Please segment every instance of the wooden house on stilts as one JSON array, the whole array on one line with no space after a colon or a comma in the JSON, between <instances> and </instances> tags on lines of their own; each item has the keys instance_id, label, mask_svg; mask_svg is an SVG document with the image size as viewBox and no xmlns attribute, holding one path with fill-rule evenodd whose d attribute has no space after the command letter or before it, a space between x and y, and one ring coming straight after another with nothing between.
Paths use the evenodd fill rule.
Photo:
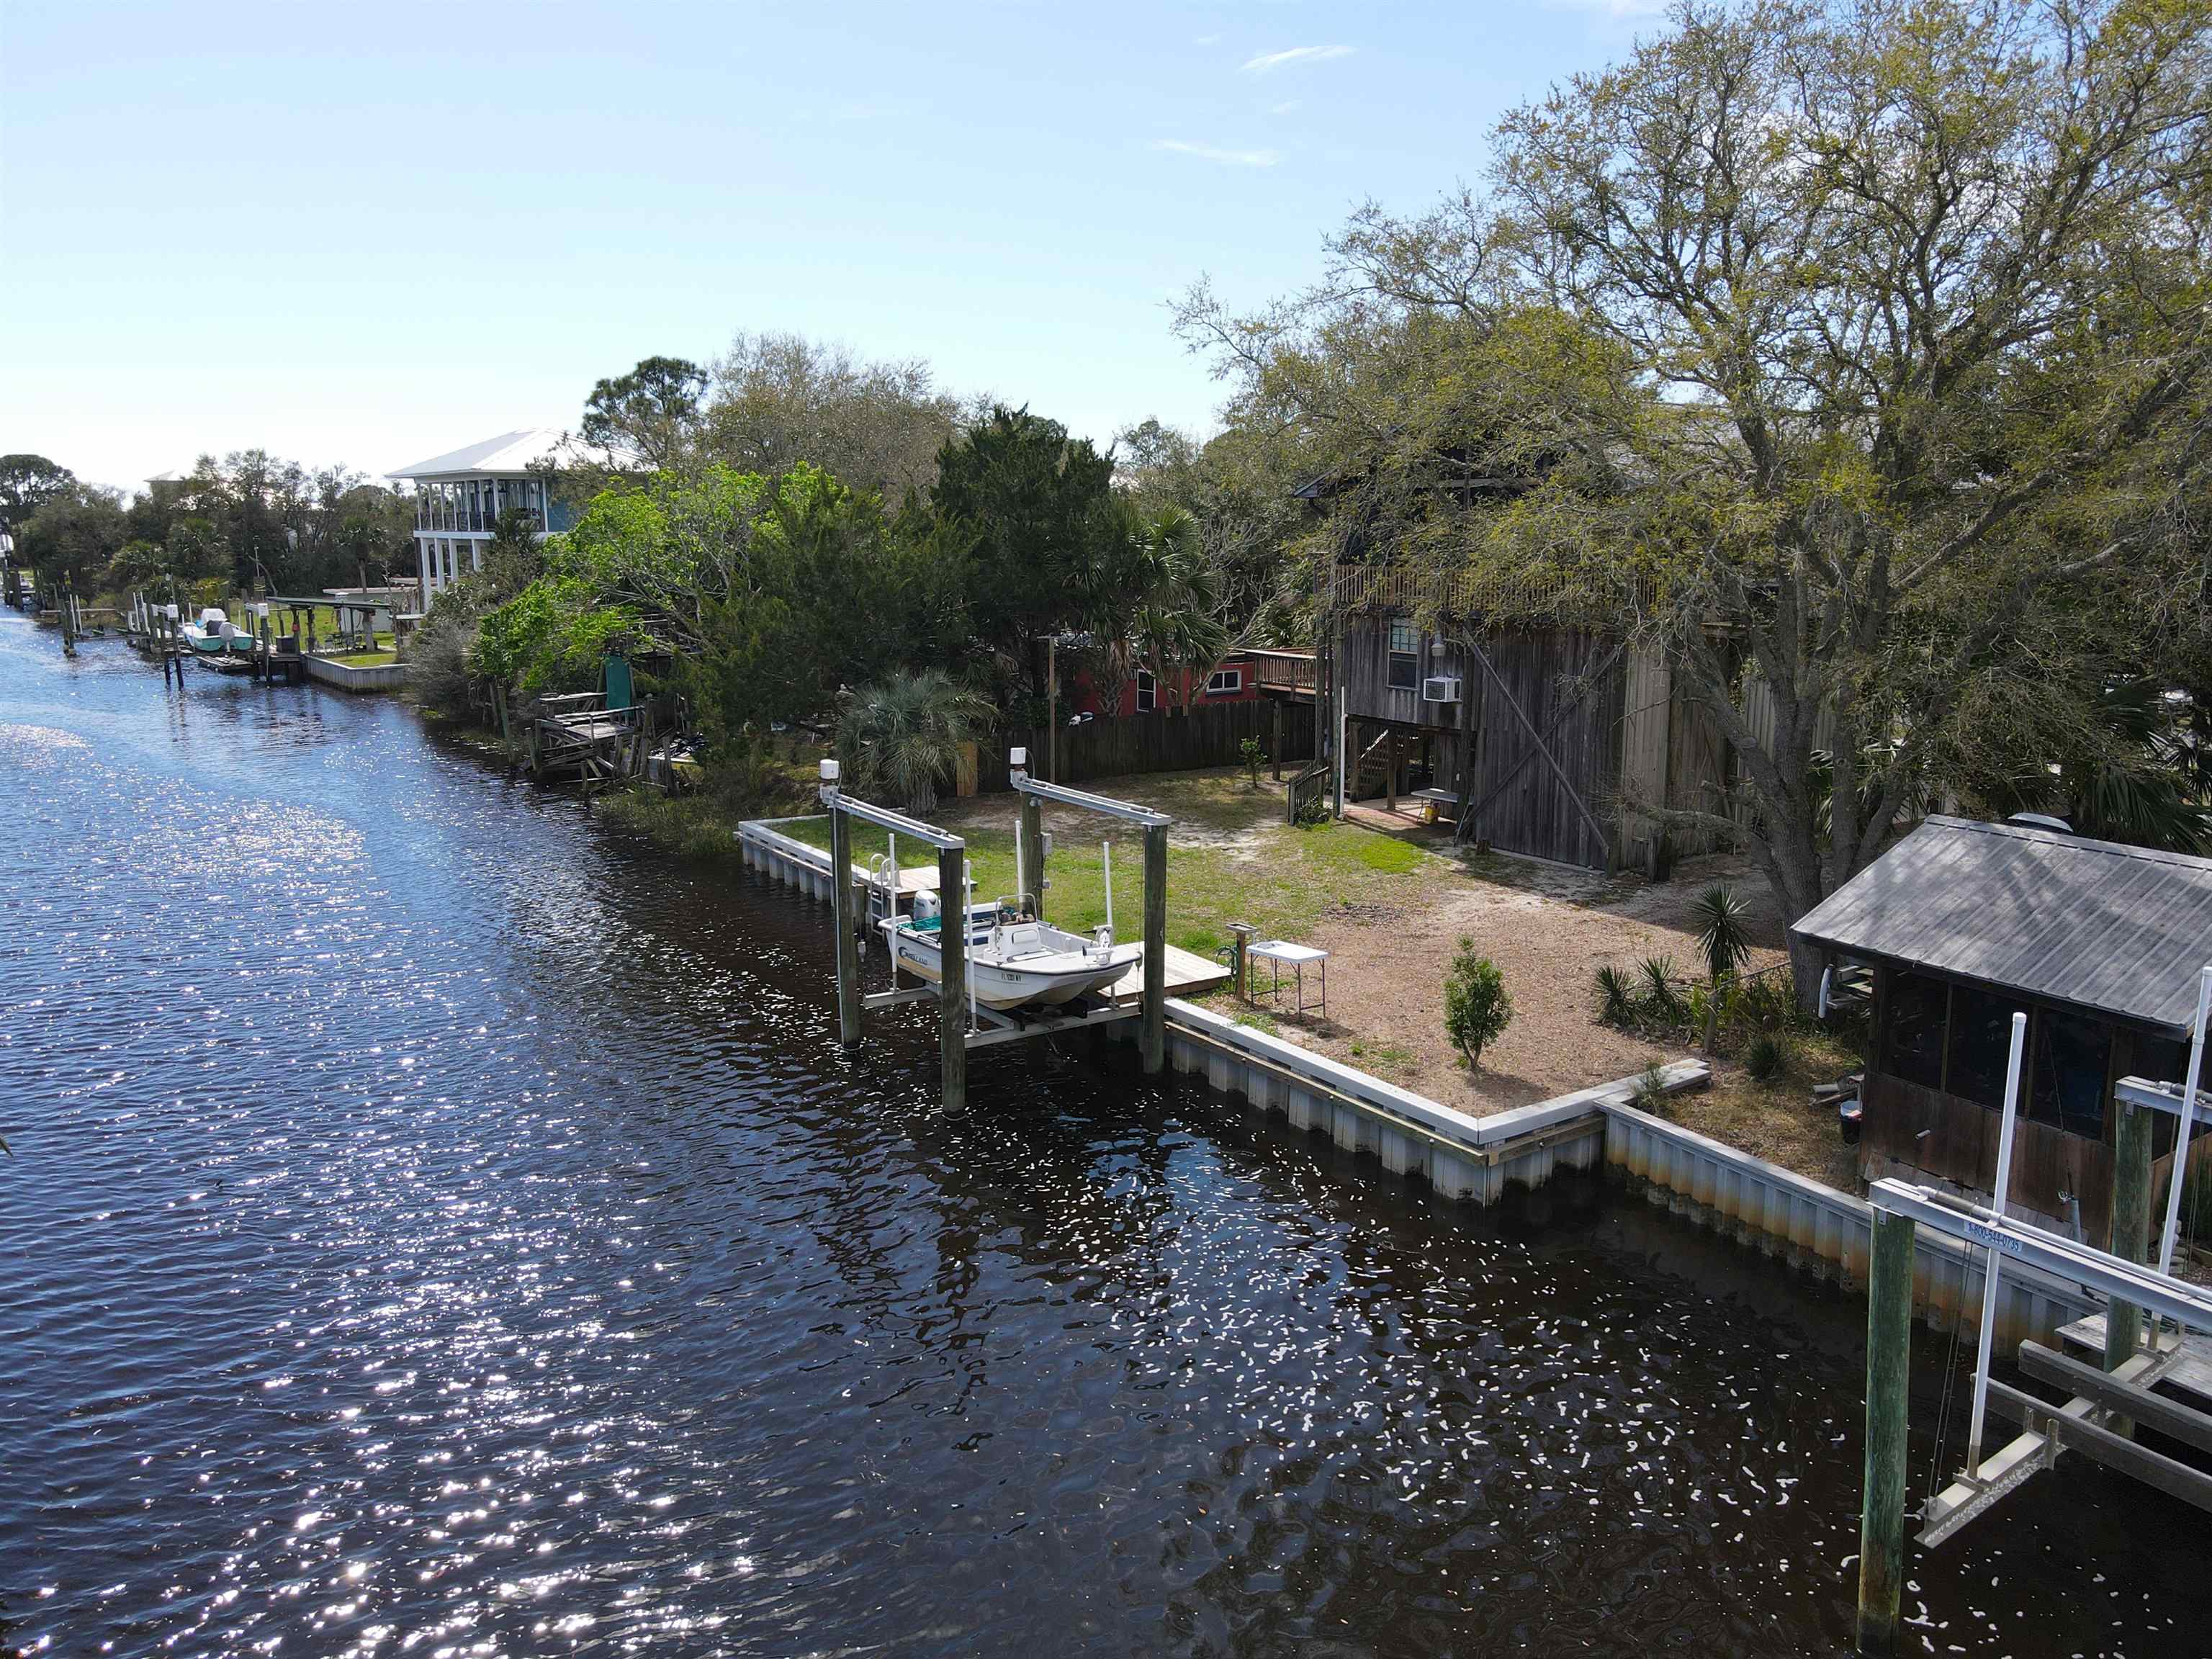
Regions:
<instances>
[{"instance_id":1,"label":"wooden house on stilts","mask_svg":"<svg viewBox=\"0 0 2212 1659\"><path fill-rule=\"evenodd\" d=\"M1390 806L1424 793L1452 816L1460 837L1502 851L1590 868L1638 867L1660 874L1677 854L1708 850L1722 836L1663 830L1651 806L1729 817L1741 813L1738 761L1709 710L1675 686L1663 651L1601 621L1575 622L1576 607L1550 596L1505 591L1472 571L1443 580L1399 565L1343 563L1334 568L1318 642L1326 687L1316 710L1332 756L1340 743L1342 803L1380 799ZM1765 700L1754 680L1741 708L1756 728Z\"/></svg>"}]
</instances>

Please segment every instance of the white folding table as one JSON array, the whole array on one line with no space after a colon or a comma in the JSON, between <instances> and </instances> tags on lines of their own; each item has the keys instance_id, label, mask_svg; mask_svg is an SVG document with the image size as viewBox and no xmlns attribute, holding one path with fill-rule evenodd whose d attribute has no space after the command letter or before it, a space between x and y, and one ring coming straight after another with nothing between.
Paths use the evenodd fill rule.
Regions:
<instances>
[{"instance_id":1,"label":"white folding table","mask_svg":"<svg viewBox=\"0 0 2212 1659\"><path fill-rule=\"evenodd\" d=\"M1326 1018L1328 951L1284 940L1260 940L1247 947L1248 959L1269 961L1271 967L1271 1001L1279 1007L1279 972L1282 965L1293 967L1297 1012L1302 1014L1309 1011L1304 988L1304 969L1310 964L1318 968L1319 994L1317 1010Z\"/></svg>"}]
</instances>

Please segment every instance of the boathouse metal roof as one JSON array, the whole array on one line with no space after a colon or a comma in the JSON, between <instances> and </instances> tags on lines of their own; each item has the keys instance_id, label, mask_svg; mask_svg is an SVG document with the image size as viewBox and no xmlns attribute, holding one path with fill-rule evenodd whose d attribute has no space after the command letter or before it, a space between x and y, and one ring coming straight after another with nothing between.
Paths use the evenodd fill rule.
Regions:
<instances>
[{"instance_id":1,"label":"boathouse metal roof","mask_svg":"<svg viewBox=\"0 0 2212 1659\"><path fill-rule=\"evenodd\" d=\"M390 477L420 481L487 475L520 477L527 474L532 466L562 450L566 434L556 428L542 428L513 431L398 469Z\"/></svg>"},{"instance_id":2,"label":"boathouse metal roof","mask_svg":"<svg viewBox=\"0 0 2212 1659\"><path fill-rule=\"evenodd\" d=\"M2185 1035L2194 1022L2198 974L2212 951L2212 860L2113 843L2040 829L1932 816L1796 924L1791 931L1817 945L1963 978Z\"/></svg>"}]
</instances>

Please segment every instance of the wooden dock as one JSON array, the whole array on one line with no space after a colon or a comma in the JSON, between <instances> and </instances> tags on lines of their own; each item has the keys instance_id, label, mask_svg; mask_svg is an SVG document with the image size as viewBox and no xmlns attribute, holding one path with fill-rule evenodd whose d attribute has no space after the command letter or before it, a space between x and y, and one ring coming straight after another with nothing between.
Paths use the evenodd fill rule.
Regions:
<instances>
[{"instance_id":1,"label":"wooden dock","mask_svg":"<svg viewBox=\"0 0 2212 1659\"><path fill-rule=\"evenodd\" d=\"M1166 994L1173 998L1200 995L1227 983L1231 973L1227 966L1171 945L1166 947ZM1143 963L1133 963L1126 974L1099 994L1115 1006L1135 1006L1140 1000L1143 986Z\"/></svg>"}]
</instances>

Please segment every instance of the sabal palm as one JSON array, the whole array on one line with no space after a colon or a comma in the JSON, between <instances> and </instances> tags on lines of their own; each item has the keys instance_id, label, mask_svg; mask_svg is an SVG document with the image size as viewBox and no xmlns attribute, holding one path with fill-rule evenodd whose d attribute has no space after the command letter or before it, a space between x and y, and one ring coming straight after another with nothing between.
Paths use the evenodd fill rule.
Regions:
<instances>
[{"instance_id":1,"label":"sabal palm","mask_svg":"<svg viewBox=\"0 0 2212 1659\"><path fill-rule=\"evenodd\" d=\"M1179 507L1169 506L1138 525L1136 532L1139 584L1128 633L1131 647L1164 688L1171 684L1170 668L1212 666L1227 650L1230 634L1218 616L1218 581L1201 545L1196 518Z\"/></svg>"},{"instance_id":2,"label":"sabal palm","mask_svg":"<svg viewBox=\"0 0 2212 1659\"><path fill-rule=\"evenodd\" d=\"M971 747L988 728L994 712L990 704L940 668L901 672L843 696L836 747L845 775L856 792L887 794L908 811L925 812L936 806L938 781L951 775L963 790L974 787L975 768Z\"/></svg>"}]
</instances>

